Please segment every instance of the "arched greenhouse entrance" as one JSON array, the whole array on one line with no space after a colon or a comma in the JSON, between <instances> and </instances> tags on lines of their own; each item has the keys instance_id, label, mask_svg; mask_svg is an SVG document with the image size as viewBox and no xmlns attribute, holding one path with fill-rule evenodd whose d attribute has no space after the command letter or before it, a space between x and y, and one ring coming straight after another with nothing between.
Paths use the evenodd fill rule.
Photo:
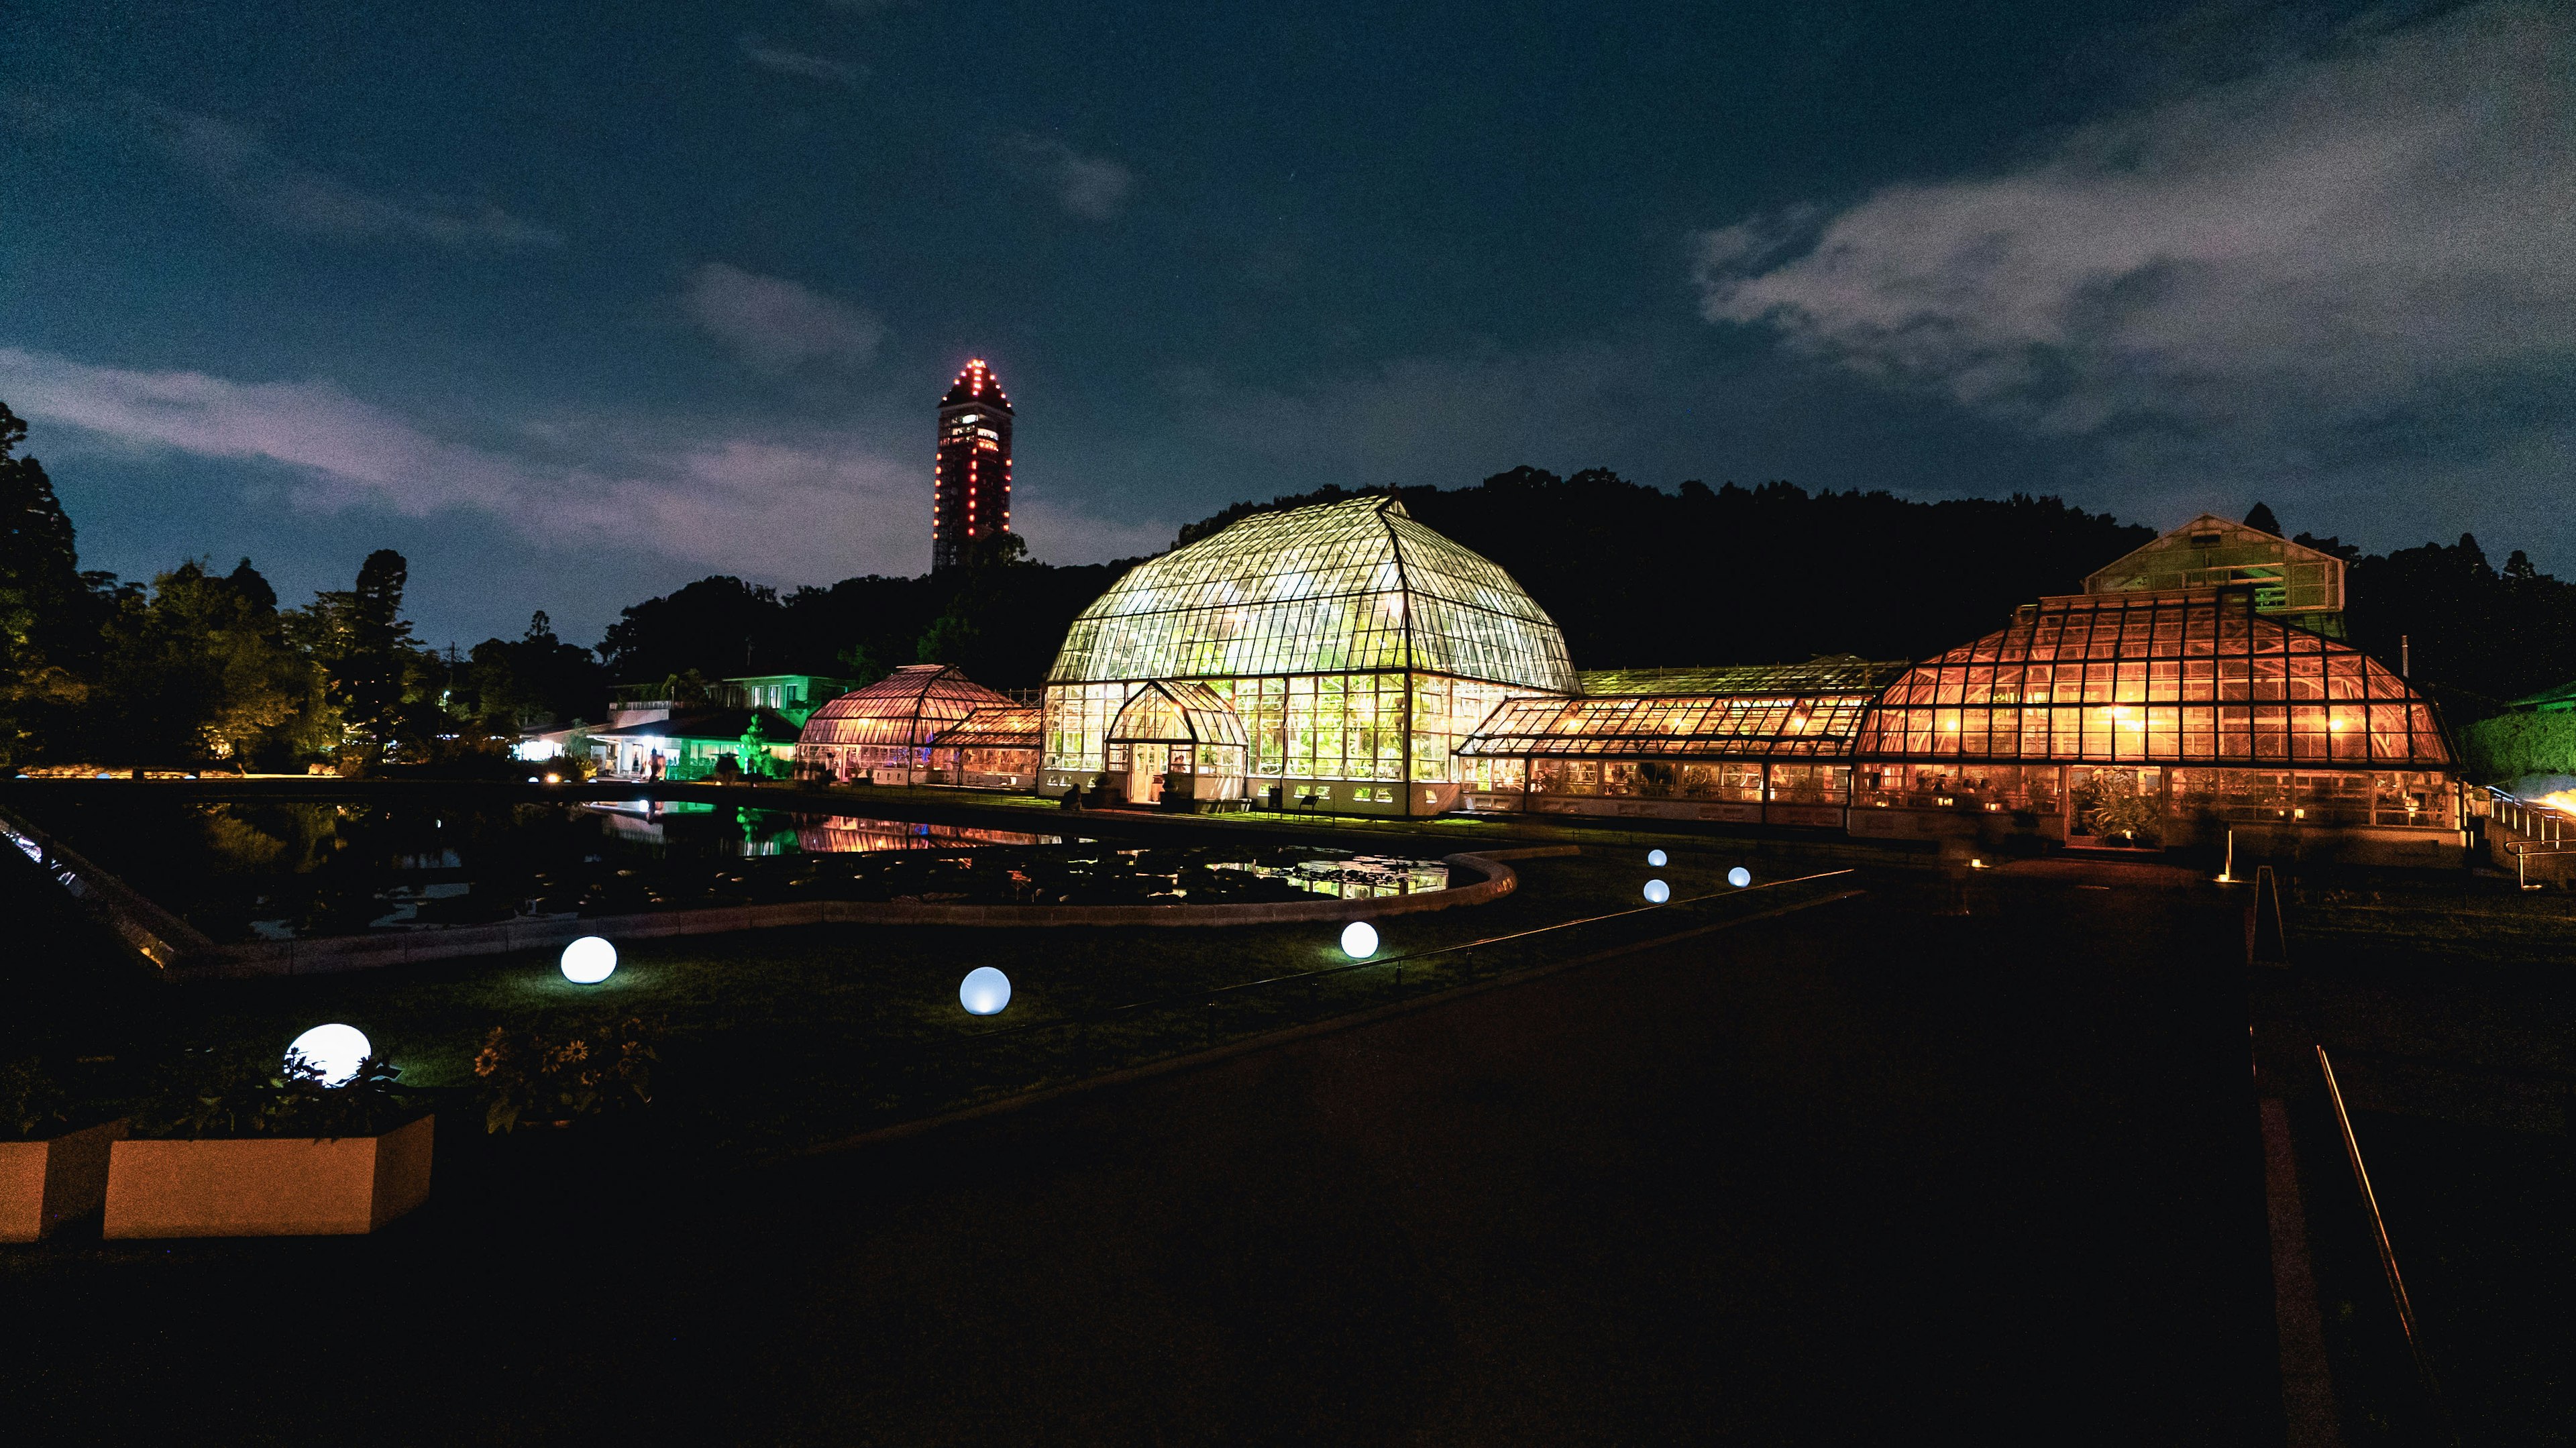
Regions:
<instances>
[{"instance_id":1,"label":"arched greenhouse entrance","mask_svg":"<svg viewBox=\"0 0 2576 1448\"><path fill-rule=\"evenodd\" d=\"M1244 798L1247 737L1242 722L1230 705L1203 683L1159 680L1150 682L1122 707L1104 740L1108 779L1130 802L1194 809Z\"/></svg>"}]
</instances>

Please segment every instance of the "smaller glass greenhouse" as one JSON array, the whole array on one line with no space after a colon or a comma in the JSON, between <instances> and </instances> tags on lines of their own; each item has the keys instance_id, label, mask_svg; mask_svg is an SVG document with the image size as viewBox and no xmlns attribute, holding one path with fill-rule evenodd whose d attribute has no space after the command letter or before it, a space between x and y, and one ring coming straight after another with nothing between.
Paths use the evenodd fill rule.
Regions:
<instances>
[{"instance_id":1,"label":"smaller glass greenhouse","mask_svg":"<svg viewBox=\"0 0 2576 1448\"><path fill-rule=\"evenodd\" d=\"M928 782L991 789L1021 790L1033 787L1038 770L1042 707L1035 703L1008 703L981 707L935 737L931 747L932 766Z\"/></svg>"},{"instance_id":2,"label":"smaller glass greenhouse","mask_svg":"<svg viewBox=\"0 0 2576 1448\"><path fill-rule=\"evenodd\" d=\"M900 667L882 680L827 702L810 716L796 742L795 757L799 774L840 782L865 781L886 784L924 783L932 765L931 753L936 737L982 708L1012 704L1006 696L971 681L953 665L922 664Z\"/></svg>"}]
</instances>

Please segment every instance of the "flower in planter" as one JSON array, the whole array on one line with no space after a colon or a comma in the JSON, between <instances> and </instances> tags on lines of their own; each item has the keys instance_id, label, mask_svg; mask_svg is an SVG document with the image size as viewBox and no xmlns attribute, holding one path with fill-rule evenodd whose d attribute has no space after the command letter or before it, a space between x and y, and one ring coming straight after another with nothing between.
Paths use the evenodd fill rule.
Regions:
<instances>
[{"instance_id":1,"label":"flower in planter","mask_svg":"<svg viewBox=\"0 0 2576 1448\"><path fill-rule=\"evenodd\" d=\"M577 1120L614 1109L651 1103L651 1066L659 1058L653 1042L660 1032L641 1018L632 1017L565 1037L495 1026L473 1064L485 1101L487 1133L507 1133L522 1125L568 1126Z\"/></svg>"}]
</instances>

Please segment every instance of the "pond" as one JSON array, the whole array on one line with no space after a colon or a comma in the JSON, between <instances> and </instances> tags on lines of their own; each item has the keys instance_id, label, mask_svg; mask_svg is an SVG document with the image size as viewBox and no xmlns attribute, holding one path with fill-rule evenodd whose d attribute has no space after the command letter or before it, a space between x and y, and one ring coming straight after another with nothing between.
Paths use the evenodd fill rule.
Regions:
<instances>
[{"instance_id":1,"label":"pond","mask_svg":"<svg viewBox=\"0 0 2576 1448\"><path fill-rule=\"evenodd\" d=\"M1127 849L1053 835L674 801L488 804L351 801L210 802L122 798L43 801L32 821L220 943L407 931L533 918L587 917L823 899L1028 904L1246 903L1397 895L1447 887L1446 866L1321 848L1217 846Z\"/></svg>"}]
</instances>

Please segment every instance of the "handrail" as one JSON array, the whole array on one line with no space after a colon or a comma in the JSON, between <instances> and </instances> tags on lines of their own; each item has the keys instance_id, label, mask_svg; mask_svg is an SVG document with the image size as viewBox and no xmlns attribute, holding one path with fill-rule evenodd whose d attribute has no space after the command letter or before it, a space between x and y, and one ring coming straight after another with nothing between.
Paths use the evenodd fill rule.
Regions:
<instances>
[{"instance_id":1,"label":"handrail","mask_svg":"<svg viewBox=\"0 0 2576 1448\"><path fill-rule=\"evenodd\" d=\"M1856 873L1848 868L1723 890L1652 905L1640 906L1396 956L1378 957L1218 987L1177 992L1068 1016L972 1033L957 1040L969 1046L1003 1037L1102 1021L1180 1003L1203 1001L1212 1005L1217 997L1269 986L1306 982L1367 969L1394 967L1400 985L1404 963L1475 950L1594 923L1723 898L1736 898L1766 890Z\"/></svg>"},{"instance_id":2,"label":"handrail","mask_svg":"<svg viewBox=\"0 0 2576 1448\"><path fill-rule=\"evenodd\" d=\"M2313 1046L2350 1165L2372 1226L2377 1249L2406 1341L2415 1366L2451 1443L2458 1444L2457 1430L2450 1425L2437 1378L2423 1348L2416 1321L2387 1229L2361 1156L2342 1094L2324 1045Z\"/></svg>"},{"instance_id":3,"label":"handrail","mask_svg":"<svg viewBox=\"0 0 2576 1448\"><path fill-rule=\"evenodd\" d=\"M2576 840L2576 819L2554 808L2535 806L2499 786L2488 785L2488 817L2502 820L2509 828L2535 842L2547 842Z\"/></svg>"}]
</instances>

